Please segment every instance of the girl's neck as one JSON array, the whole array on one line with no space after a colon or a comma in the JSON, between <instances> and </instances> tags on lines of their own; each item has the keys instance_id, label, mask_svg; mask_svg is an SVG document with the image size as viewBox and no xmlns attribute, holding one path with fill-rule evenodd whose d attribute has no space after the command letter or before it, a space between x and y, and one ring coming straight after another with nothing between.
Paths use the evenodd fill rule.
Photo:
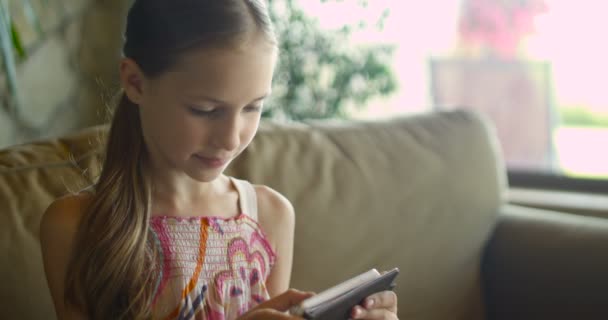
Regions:
<instances>
[{"instance_id":1,"label":"girl's neck","mask_svg":"<svg viewBox=\"0 0 608 320\"><path fill-rule=\"evenodd\" d=\"M221 175L213 181L203 183L188 178L181 182L179 179L165 180L151 178L151 187L152 213L166 215L196 215L207 212L218 215L218 211L226 211L230 212L234 210L229 203L235 203L238 198L233 191L229 178L224 175ZM236 197L236 200L231 198Z\"/></svg>"}]
</instances>

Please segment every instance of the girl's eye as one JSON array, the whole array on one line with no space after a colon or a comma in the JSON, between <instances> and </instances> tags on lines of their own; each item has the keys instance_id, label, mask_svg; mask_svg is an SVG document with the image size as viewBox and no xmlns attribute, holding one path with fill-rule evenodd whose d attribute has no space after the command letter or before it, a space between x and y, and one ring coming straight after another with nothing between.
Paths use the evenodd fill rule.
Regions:
<instances>
[{"instance_id":1,"label":"girl's eye","mask_svg":"<svg viewBox=\"0 0 608 320\"><path fill-rule=\"evenodd\" d=\"M199 116L212 116L218 113L218 109L216 109L204 110L193 107L188 107L189 111L194 115Z\"/></svg>"},{"instance_id":2,"label":"girl's eye","mask_svg":"<svg viewBox=\"0 0 608 320\"><path fill-rule=\"evenodd\" d=\"M251 105L246 107L243 109L247 112L258 112L260 111L262 107L258 105Z\"/></svg>"}]
</instances>

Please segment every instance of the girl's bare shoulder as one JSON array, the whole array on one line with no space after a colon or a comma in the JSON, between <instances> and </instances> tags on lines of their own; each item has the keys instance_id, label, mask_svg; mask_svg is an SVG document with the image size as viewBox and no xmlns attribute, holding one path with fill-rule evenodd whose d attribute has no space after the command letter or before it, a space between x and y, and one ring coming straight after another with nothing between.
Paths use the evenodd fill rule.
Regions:
<instances>
[{"instance_id":1,"label":"girl's bare shoulder","mask_svg":"<svg viewBox=\"0 0 608 320\"><path fill-rule=\"evenodd\" d=\"M292 205L288 199L276 190L264 185L254 185L256 193L258 205L258 210L260 219L271 221L279 223L292 220L294 215L294 210Z\"/></svg>"},{"instance_id":2,"label":"girl's bare shoulder","mask_svg":"<svg viewBox=\"0 0 608 320\"><path fill-rule=\"evenodd\" d=\"M93 194L86 192L82 192L77 194L70 194L57 199L52 202L46 210L41 221L41 232L46 231L63 232L68 231L75 232L76 229L84 212L93 200Z\"/></svg>"},{"instance_id":3,"label":"girl's bare shoulder","mask_svg":"<svg viewBox=\"0 0 608 320\"><path fill-rule=\"evenodd\" d=\"M258 214L259 224L270 240L274 247L292 234L294 230L295 218L294 208L287 198L275 190L267 186L261 185L254 185L256 193L258 206Z\"/></svg>"}]
</instances>

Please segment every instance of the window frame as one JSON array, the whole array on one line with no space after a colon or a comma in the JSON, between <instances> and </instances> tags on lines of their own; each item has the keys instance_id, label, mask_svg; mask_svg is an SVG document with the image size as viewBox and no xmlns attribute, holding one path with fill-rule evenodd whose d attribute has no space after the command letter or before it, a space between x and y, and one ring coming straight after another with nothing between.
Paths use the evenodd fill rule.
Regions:
<instances>
[{"instance_id":1,"label":"window frame","mask_svg":"<svg viewBox=\"0 0 608 320\"><path fill-rule=\"evenodd\" d=\"M531 171L507 169L507 175L510 187L515 187L539 189L567 191L587 193L608 195L608 179L600 179L573 177L566 176L555 173L551 173L539 171Z\"/></svg>"}]
</instances>

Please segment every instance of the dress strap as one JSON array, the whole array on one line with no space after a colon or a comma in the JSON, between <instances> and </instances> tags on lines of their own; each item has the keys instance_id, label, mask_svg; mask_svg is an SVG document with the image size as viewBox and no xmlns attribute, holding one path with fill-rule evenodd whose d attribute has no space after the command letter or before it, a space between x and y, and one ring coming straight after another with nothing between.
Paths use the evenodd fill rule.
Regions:
<instances>
[{"instance_id":1,"label":"dress strap","mask_svg":"<svg viewBox=\"0 0 608 320\"><path fill-rule=\"evenodd\" d=\"M258 220L257 199L256 193L253 185L249 182L245 180L235 179L237 178L230 177L233 184L237 190L239 194L239 203L240 209L242 213L247 215L251 218L256 221Z\"/></svg>"}]
</instances>

